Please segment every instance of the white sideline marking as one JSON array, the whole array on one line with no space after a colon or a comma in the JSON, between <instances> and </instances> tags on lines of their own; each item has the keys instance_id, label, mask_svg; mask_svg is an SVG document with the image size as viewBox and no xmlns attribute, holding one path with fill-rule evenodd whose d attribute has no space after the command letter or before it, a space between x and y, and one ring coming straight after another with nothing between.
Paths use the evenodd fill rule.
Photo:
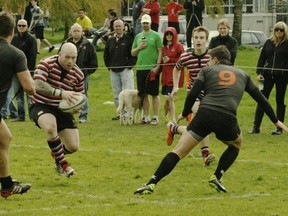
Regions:
<instances>
[{"instance_id":1,"label":"white sideline marking","mask_svg":"<svg viewBox=\"0 0 288 216\"><path fill-rule=\"evenodd\" d=\"M273 196L270 194L258 194L254 193L252 194L248 194L227 196L227 194L224 195L226 196L215 196L199 198L191 198L184 200L184 201L188 203L183 203L183 199L182 200L178 202L172 201L154 200L142 199L144 196L130 195L134 198L127 198L116 196L112 198L115 199L122 201L127 204L128 203L136 202L139 203L147 203L158 204L162 206L166 206L168 205L172 206L187 207L191 206L191 201L195 200L199 201L212 200L234 199L238 199L256 197L266 197ZM27 209L5 210L0 210L0 214L22 213L26 212L27 213L41 210L42 211L49 211L59 209L64 209L71 208L71 206L62 205L59 206L55 206L55 208L44 207L42 208ZM72 193L67 193L67 195L77 197L77 198L82 197L98 200L105 199L111 199L111 196L108 197L104 196L98 196L86 194L82 194L71 192ZM97 202L96 202L92 204L83 205L83 204L77 206L73 206L73 208L82 209L93 208L96 206L111 206L114 204L97 204ZM53 192L52 191L38 190L33 190L33 192L34 192L42 194L52 194ZM287 195L285 194L281 194L280 196ZM142 198L140 199L136 198L137 197Z\"/></svg>"}]
</instances>

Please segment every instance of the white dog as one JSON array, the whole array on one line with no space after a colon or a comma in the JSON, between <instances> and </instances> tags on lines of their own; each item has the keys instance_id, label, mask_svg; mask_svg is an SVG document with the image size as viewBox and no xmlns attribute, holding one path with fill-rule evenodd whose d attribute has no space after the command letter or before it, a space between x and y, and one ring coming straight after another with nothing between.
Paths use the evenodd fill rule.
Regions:
<instances>
[{"instance_id":1,"label":"white dog","mask_svg":"<svg viewBox=\"0 0 288 216\"><path fill-rule=\"evenodd\" d=\"M140 121L142 119L143 103L143 99L138 94L138 90L129 89L125 89L120 92L119 97L119 105L117 109L117 113L119 114L120 118L120 124L123 125L130 125L132 119L132 124L135 124L136 118L136 113L139 108L139 117Z\"/></svg>"}]
</instances>

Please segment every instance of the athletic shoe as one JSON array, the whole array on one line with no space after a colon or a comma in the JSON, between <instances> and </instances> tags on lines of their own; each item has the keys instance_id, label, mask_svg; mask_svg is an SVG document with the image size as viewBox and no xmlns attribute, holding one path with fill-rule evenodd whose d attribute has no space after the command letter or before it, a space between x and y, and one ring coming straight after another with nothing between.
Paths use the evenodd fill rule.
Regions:
<instances>
[{"instance_id":1,"label":"athletic shoe","mask_svg":"<svg viewBox=\"0 0 288 216\"><path fill-rule=\"evenodd\" d=\"M65 175L69 178L71 176L77 173L75 171L69 164L65 164L63 165L62 166L64 176Z\"/></svg>"},{"instance_id":2,"label":"athletic shoe","mask_svg":"<svg viewBox=\"0 0 288 216\"><path fill-rule=\"evenodd\" d=\"M79 119L79 123L86 123L87 119Z\"/></svg>"},{"instance_id":3,"label":"athletic shoe","mask_svg":"<svg viewBox=\"0 0 288 216\"><path fill-rule=\"evenodd\" d=\"M48 51L48 52L52 52L55 48L55 46L51 46Z\"/></svg>"},{"instance_id":4,"label":"athletic shoe","mask_svg":"<svg viewBox=\"0 0 288 216\"><path fill-rule=\"evenodd\" d=\"M59 163L55 163L55 170L57 174L61 176L65 174L64 173L63 169Z\"/></svg>"},{"instance_id":5,"label":"athletic shoe","mask_svg":"<svg viewBox=\"0 0 288 216\"><path fill-rule=\"evenodd\" d=\"M174 126L176 125L172 122L170 122L169 124L168 122L167 129L166 142L169 147L173 142L174 138L174 132L173 134L171 130L173 126Z\"/></svg>"},{"instance_id":6,"label":"athletic shoe","mask_svg":"<svg viewBox=\"0 0 288 216\"><path fill-rule=\"evenodd\" d=\"M156 118L153 118L150 123L152 125L158 125L159 122L158 121Z\"/></svg>"},{"instance_id":7,"label":"athletic shoe","mask_svg":"<svg viewBox=\"0 0 288 216\"><path fill-rule=\"evenodd\" d=\"M210 154L203 158L203 159L205 166L209 166L211 162L214 162L215 160L215 155L212 153L210 153Z\"/></svg>"},{"instance_id":8,"label":"athletic shoe","mask_svg":"<svg viewBox=\"0 0 288 216\"><path fill-rule=\"evenodd\" d=\"M187 117L187 124L189 125L192 119L193 115L193 113L190 113Z\"/></svg>"},{"instance_id":9,"label":"athletic shoe","mask_svg":"<svg viewBox=\"0 0 288 216\"><path fill-rule=\"evenodd\" d=\"M248 130L248 134L259 134L260 133L260 129L258 128L253 127L253 129L249 131Z\"/></svg>"},{"instance_id":10,"label":"athletic shoe","mask_svg":"<svg viewBox=\"0 0 288 216\"><path fill-rule=\"evenodd\" d=\"M120 119L120 116L115 116L117 117L112 117L112 121L115 121Z\"/></svg>"},{"instance_id":11,"label":"athletic shoe","mask_svg":"<svg viewBox=\"0 0 288 216\"><path fill-rule=\"evenodd\" d=\"M282 129L277 129L273 131L272 134L273 135L281 135L282 133Z\"/></svg>"},{"instance_id":12,"label":"athletic shoe","mask_svg":"<svg viewBox=\"0 0 288 216\"><path fill-rule=\"evenodd\" d=\"M150 184L148 185L144 185L136 190L134 193L135 194L141 195L152 194L154 190L156 185L154 184Z\"/></svg>"},{"instance_id":13,"label":"athletic shoe","mask_svg":"<svg viewBox=\"0 0 288 216\"><path fill-rule=\"evenodd\" d=\"M13 182L13 185L8 189L3 189L2 187L1 192L1 196L4 198L6 198L12 195L17 194L22 194L27 192L31 187L31 185L29 184L21 184L18 182Z\"/></svg>"},{"instance_id":14,"label":"athletic shoe","mask_svg":"<svg viewBox=\"0 0 288 216\"><path fill-rule=\"evenodd\" d=\"M149 120L144 117L143 117L141 121L138 123L142 125L149 124L150 122L150 120Z\"/></svg>"},{"instance_id":15,"label":"athletic shoe","mask_svg":"<svg viewBox=\"0 0 288 216\"><path fill-rule=\"evenodd\" d=\"M221 181L217 179L215 175L213 175L210 177L209 184L210 187L215 189L219 192L221 192L221 191L226 193L228 192L225 188L221 183Z\"/></svg>"}]
</instances>

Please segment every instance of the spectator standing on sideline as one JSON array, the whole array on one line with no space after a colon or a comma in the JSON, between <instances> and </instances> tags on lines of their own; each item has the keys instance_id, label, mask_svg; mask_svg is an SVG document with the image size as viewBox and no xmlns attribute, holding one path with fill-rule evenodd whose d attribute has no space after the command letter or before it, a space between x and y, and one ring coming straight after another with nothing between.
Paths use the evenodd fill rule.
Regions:
<instances>
[{"instance_id":1,"label":"spectator standing on sideline","mask_svg":"<svg viewBox=\"0 0 288 216\"><path fill-rule=\"evenodd\" d=\"M37 48L36 41L35 37L31 35L28 31L28 24L26 20L20 19L17 24L17 28L18 32L15 34L11 43L14 46L23 51L27 59L27 65L31 75L33 77L36 62L37 52ZM5 117L8 113L8 109L10 110L10 114L14 113L17 118L12 121L25 121L25 106L24 91L19 80L16 74L13 78L11 87L12 89L8 91L6 102L2 109L2 113ZM14 92L14 96L17 102L18 108L17 110L13 104L12 97L12 92ZM27 104L30 101L29 96L27 96Z\"/></svg>"},{"instance_id":2,"label":"spectator standing on sideline","mask_svg":"<svg viewBox=\"0 0 288 216\"><path fill-rule=\"evenodd\" d=\"M202 19L203 21L202 13L205 7L204 2L204 0L185 0L184 4L183 6L186 11L186 35L187 47L190 48L191 48L191 41L193 29L199 26L202 26Z\"/></svg>"},{"instance_id":3,"label":"spectator standing on sideline","mask_svg":"<svg viewBox=\"0 0 288 216\"><path fill-rule=\"evenodd\" d=\"M29 0L29 4L25 7L24 18L27 22L27 23L29 27L32 19L32 15L31 10L33 7L31 3L31 0Z\"/></svg>"},{"instance_id":4,"label":"spectator standing on sideline","mask_svg":"<svg viewBox=\"0 0 288 216\"><path fill-rule=\"evenodd\" d=\"M104 61L106 66L110 72L110 76L114 98L114 102L116 109L119 105L119 101L118 97L121 91L125 89L134 89L134 78L133 69L132 69L135 64L137 59L131 55L131 50L133 39L128 35L124 33L124 22L119 19L114 22L114 28L115 32L114 36L110 37L107 42L105 47L104 54ZM119 120L119 116L117 116L112 118L112 120Z\"/></svg>"},{"instance_id":5,"label":"spectator standing on sideline","mask_svg":"<svg viewBox=\"0 0 288 216\"><path fill-rule=\"evenodd\" d=\"M32 98L30 106L30 117L35 123L35 125L42 129L46 135L48 145L51 151L51 154L55 161L55 170L60 175L64 175L69 177L77 172L69 165L65 157L66 154L71 154L77 151L79 147L79 134L76 122L72 114L63 112L58 108L61 99L65 99L71 102L73 102L75 95L79 92L84 93L84 75L80 69L76 64L77 54L77 49L75 45L71 43L66 43L62 46L60 54L41 60L34 73L34 79L36 87L36 92Z\"/></svg>"},{"instance_id":6,"label":"spectator standing on sideline","mask_svg":"<svg viewBox=\"0 0 288 216\"><path fill-rule=\"evenodd\" d=\"M95 47L97 46L97 42L101 37L107 33L110 27L110 23L111 19L110 18L110 14L108 14L112 11L114 11L114 9L109 9L108 12L107 16L102 27L94 33L94 37L93 38L92 43Z\"/></svg>"},{"instance_id":7,"label":"spectator standing on sideline","mask_svg":"<svg viewBox=\"0 0 288 216\"><path fill-rule=\"evenodd\" d=\"M176 30L178 35L180 33L179 20L179 14L183 8L184 7L180 4L175 1L177 0L169 0L169 2L166 6L167 13L168 19L168 26L170 27L174 27Z\"/></svg>"},{"instance_id":8,"label":"spectator standing on sideline","mask_svg":"<svg viewBox=\"0 0 288 216\"><path fill-rule=\"evenodd\" d=\"M135 37L138 33L142 32L141 17L142 10L143 6L147 3L143 0L134 0L132 10L133 26L133 32Z\"/></svg>"},{"instance_id":9,"label":"spectator standing on sideline","mask_svg":"<svg viewBox=\"0 0 288 216\"><path fill-rule=\"evenodd\" d=\"M278 22L273 26L273 31L271 36L265 43L262 49L258 60L257 67L257 80L263 82L264 80L264 88L261 90L265 97L268 99L272 90L275 84L276 88L276 110L277 118L284 123L286 106L285 103L285 97L288 79L288 60L287 62L288 54L288 32L287 25L283 22ZM257 104L254 120L254 124L253 129L248 133L252 134L256 134L260 133L260 127L264 113L263 108ZM278 128L272 132L272 135L282 135L282 128Z\"/></svg>"},{"instance_id":10,"label":"spectator standing on sideline","mask_svg":"<svg viewBox=\"0 0 288 216\"><path fill-rule=\"evenodd\" d=\"M170 112L171 121L176 123L174 99L171 94L172 93L173 85L173 69L180 56L184 51L184 48L178 40L178 36L176 31L174 27L167 27L165 30L163 39L162 56L162 70L161 68L162 74L161 72L162 93L165 97L164 112L165 123L169 123L168 112ZM184 70L181 70L181 74L179 82L179 87L183 87L184 81Z\"/></svg>"},{"instance_id":11,"label":"spectator standing on sideline","mask_svg":"<svg viewBox=\"0 0 288 216\"><path fill-rule=\"evenodd\" d=\"M30 30L34 28L37 44L37 53L40 54L40 49L41 41L47 46L49 47L49 52L50 52L56 47L52 45L51 45L49 41L48 40L44 38L44 24L43 20L44 14L40 7L38 6L37 5L38 1L36 0L31 0L31 3L33 7L31 10L32 15L32 19L30 24L29 29Z\"/></svg>"},{"instance_id":12,"label":"spectator standing on sideline","mask_svg":"<svg viewBox=\"0 0 288 216\"><path fill-rule=\"evenodd\" d=\"M208 51L206 47L207 41L208 43L209 31L205 27L199 26L201 27L196 27L193 31L193 37L194 49L193 51L185 52L181 55L173 70L173 82L174 86L173 91L175 95L178 90L180 73L180 72L185 66L188 71L187 93L188 95L194 85L196 79L199 74L203 68L207 66L209 59ZM209 135L201 141L201 152L203 160L205 166L209 166L211 162L215 161L215 155L212 153L210 153L209 146ZM174 134L182 134L185 128L184 126L179 126L171 122L168 126L168 132L166 140L167 144L170 145L172 144ZM188 117L188 122L190 122L192 117L196 116L201 101L204 95L203 91L197 98L197 99Z\"/></svg>"},{"instance_id":13,"label":"spectator standing on sideline","mask_svg":"<svg viewBox=\"0 0 288 216\"><path fill-rule=\"evenodd\" d=\"M64 43L70 42L74 44L77 48L77 58L76 62L77 66L81 69L84 74L84 82L85 94L87 98L87 101L84 106L81 110L79 117L79 123L84 123L87 121L88 117L88 93L89 81L90 75L94 73L97 70L98 66L98 61L95 49L94 47L88 40L84 35L83 37L82 27L78 24L76 23L71 26L71 37L67 39ZM61 53L61 49L60 47L60 51Z\"/></svg>"},{"instance_id":14,"label":"spectator standing on sideline","mask_svg":"<svg viewBox=\"0 0 288 216\"><path fill-rule=\"evenodd\" d=\"M195 101L202 90L204 90L205 94L198 111L197 115L192 120L187 129L182 135L176 147L169 153L165 156L154 174L147 184L136 190L134 194L150 194L154 191L156 184L173 170L179 161L189 154L200 141L211 133L215 133L217 139L221 141L228 146L221 156L217 167L214 173L209 180L209 185L219 191L228 192L220 180L225 173L232 165L237 158L241 147L242 139L242 134L238 124L236 115L238 106L245 91L261 106L274 124L288 132L288 128L280 121L277 118L271 106L267 100L255 85L249 75L245 72L230 65L230 54L226 47L222 45L213 49L209 52L210 56L210 67L204 68L197 78L193 87L186 98L183 111L178 118L178 121L188 116Z\"/></svg>"},{"instance_id":15,"label":"spectator standing on sideline","mask_svg":"<svg viewBox=\"0 0 288 216\"><path fill-rule=\"evenodd\" d=\"M230 61L233 66L237 55L237 50L238 46L237 41L236 39L229 35L230 25L228 19L224 18L220 20L219 21L217 25L217 29L219 33L219 35L212 38L209 44L209 49L215 48L216 47L220 45L225 45L228 50L229 50L231 57Z\"/></svg>"},{"instance_id":16,"label":"spectator standing on sideline","mask_svg":"<svg viewBox=\"0 0 288 216\"><path fill-rule=\"evenodd\" d=\"M44 16L43 20L44 22L44 26L45 28L49 27L49 22L50 14L49 9L46 3L44 5Z\"/></svg>"},{"instance_id":17,"label":"spectator standing on sideline","mask_svg":"<svg viewBox=\"0 0 288 216\"><path fill-rule=\"evenodd\" d=\"M157 32L158 32L160 17L160 3L159 5L158 0L149 0L149 2L148 2L143 6L142 10L143 14L147 14L150 15L151 19L151 29Z\"/></svg>"},{"instance_id":18,"label":"spectator standing on sideline","mask_svg":"<svg viewBox=\"0 0 288 216\"><path fill-rule=\"evenodd\" d=\"M137 35L134 39L131 52L132 56L137 56L137 86L139 93L139 95L144 96L143 106L144 114L141 124L147 124L158 125L159 121L160 98L159 97L159 71L161 62L162 54L162 40L159 34L151 29L151 17L146 14L142 16L141 20L143 31ZM153 115L152 122L150 119L150 112L149 114L150 104L148 95L152 95Z\"/></svg>"},{"instance_id":19,"label":"spectator standing on sideline","mask_svg":"<svg viewBox=\"0 0 288 216\"><path fill-rule=\"evenodd\" d=\"M14 34L15 20L12 15L4 11L0 12L0 110L5 103L7 97L7 93L11 85L12 80L14 75L17 75L21 84L26 92L32 96L35 92L35 88L33 80L27 68L27 64L25 54L20 50L10 44L12 40ZM1 191L1 195L4 199L14 194L22 194L26 192L31 188L31 184L20 184L19 182L13 181L9 173L9 148L10 142L12 135L4 120L2 118L0 113L0 173Z\"/></svg>"},{"instance_id":20,"label":"spectator standing on sideline","mask_svg":"<svg viewBox=\"0 0 288 216\"><path fill-rule=\"evenodd\" d=\"M94 29L93 27L91 19L87 16L85 10L83 9L79 9L78 12L78 16L76 20L76 24L77 23L82 27L82 31L83 31L86 37L87 37L94 34L96 31L95 27Z\"/></svg>"}]
</instances>

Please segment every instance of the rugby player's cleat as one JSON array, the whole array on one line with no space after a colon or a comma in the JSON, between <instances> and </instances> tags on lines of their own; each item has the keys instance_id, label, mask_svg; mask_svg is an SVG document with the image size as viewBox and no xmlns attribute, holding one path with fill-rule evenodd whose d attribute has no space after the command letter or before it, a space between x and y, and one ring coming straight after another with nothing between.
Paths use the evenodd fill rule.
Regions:
<instances>
[{"instance_id":1,"label":"rugby player's cleat","mask_svg":"<svg viewBox=\"0 0 288 216\"><path fill-rule=\"evenodd\" d=\"M137 189L134 193L134 194L141 195L152 194L154 190L156 185L154 184L147 184L149 185L145 185Z\"/></svg>"},{"instance_id":2,"label":"rugby player's cleat","mask_svg":"<svg viewBox=\"0 0 288 216\"><path fill-rule=\"evenodd\" d=\"M211 163L215 161L215 155L212 153L211 153L205 157L203 157L203 161L205 165L206 166L210 166L210 162Z\"/></svg>"},{"instance_id":3,"label":"rugby player's cleat","mask_svg":"<svg viewBox=\"0 0 288 216\"><path fill-rule=\"evenodd\" d=\"M166 142L169 147L173 142L174 138L174 133L172 131L172 127L176 125L174 124L176 123L170 122L167 124L167 129Z\"/></svg>"},{"instance_id":4,"label":"rugby player's cleat","mask_svg":"<svg viewBox=\"0 0 288 216\"><path fill-rule=\"evenodd\" d=\"M68 178L73 175L77 173L76 172L69 164L64 164L62 165L63 173L63 174L67 176Z\"/></svg>"},{"instance_id":5,"label":"rugby player's cleat","mask_svg":"<svg viewBox=\"0 0 288 216\"><path fill-rule=\"evenodd\" d=\"M59 163L55 163L55 170L57 174L61 176L65 174L64 173L63 169Z\"/></svg>"},{"instance_id":6,"label":"rugby player's cleat","mask_svg":"<svg viewBox=\"0 0 288 216\"><path fill-rule=\"evenodd\" d=\"M1 196L4 198L6 198L12 195L17 194L22 194L27 192L31 187L31 185L29 184L21 184L18 182L13 182L13 184L10 188L6 189L1 188Z\"/></svg>"},{"instance_id":7,"label":"rugby player's cleat","mask_svg":"<svg viewBox=\"0 0 288 216\"><path fill-rule=\"evenodd\" d=\"M215 189L219 192L221 192L221 191L226 193L228 192L222 184L220 180L217 179L215 175L213 175L210 177L209 184L210 187Z\"/></svg>"}]
</instances>

